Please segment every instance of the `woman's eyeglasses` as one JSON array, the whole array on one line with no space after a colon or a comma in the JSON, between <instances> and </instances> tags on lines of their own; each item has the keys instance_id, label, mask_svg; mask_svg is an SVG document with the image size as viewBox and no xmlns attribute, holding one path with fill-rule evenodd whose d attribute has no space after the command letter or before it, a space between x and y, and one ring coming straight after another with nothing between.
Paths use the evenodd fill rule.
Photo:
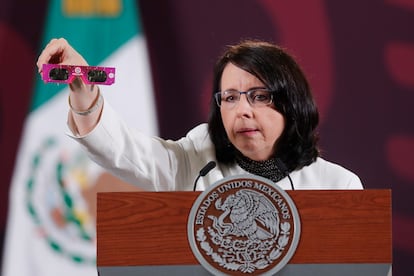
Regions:
<instances>
[{"instance_id":1,"label":"woman's eyeglasses","mask_svg":"<svg viewBox=\"0 0 414 276\"><path fill-rule=\"evenodd\" d=\"M68 65L48 64L44 64L42 68L42 77L43 81L47 82L58 83L63 83L68 84L72 82L74 78L78 77L82 79L86 84L91 84L110 85L114 83L115 79L115 68L111 67L85 66Z\"/></svg>"},{"instance_id":2,"label":"woman's eyeglasses","mask_svg":"<svg viewBox=\"0 0 414 276\"><path fill-rule=\"evenodd\" d=\"M218 106L226 108L232 108L237 105L240 100L242 94L245 94L250 105L256 107L261 107L270 105L273 101L273 91L263 88L256 88L248 91L243 92L235 90L228 90L220 92L215 93L214 97Z\"/></svg>"}]
</instances>

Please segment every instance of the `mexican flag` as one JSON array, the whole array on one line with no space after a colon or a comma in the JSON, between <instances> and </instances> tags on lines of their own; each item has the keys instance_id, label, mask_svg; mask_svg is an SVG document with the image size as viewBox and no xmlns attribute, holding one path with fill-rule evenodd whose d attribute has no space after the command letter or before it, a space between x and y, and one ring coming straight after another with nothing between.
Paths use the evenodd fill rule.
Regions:
<instances>
[{"instance_id":1,"label":"mexican flag","mask_svg":"<svg viewBox=\"0 0 414 276\"><path fill-rule=\"evenodd\" d=\"M10 201L2 272L2 276L32 276L97 275L96 262L96 244L95 211L96 192L104 190L133 190L134 188L112 177L101 168L89 160L78 144L67 136L68 85L45 84L35 72L37 79L35 84L31 110L26 120L10 190ZM109 86L100 86L102 94L129 124L150 135L158 135L154 100L152 89L146 44L138 16L139 12L135 0L50 0L42 48L53 38L64 37L92 65L116 67L115 85Z\"/></svg>"}]
</instances>

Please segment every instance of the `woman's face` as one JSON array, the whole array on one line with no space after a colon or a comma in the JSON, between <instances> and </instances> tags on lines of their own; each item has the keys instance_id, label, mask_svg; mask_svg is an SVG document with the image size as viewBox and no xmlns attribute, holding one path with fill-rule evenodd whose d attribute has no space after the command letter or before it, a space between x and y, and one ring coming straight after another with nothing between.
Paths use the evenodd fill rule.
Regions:
<instances>
[{"instance_id":1,"label":"woman's face","mask_svg":"<svg viewBox=\"0 0 414 276\"><path fill-rule=\"evenodd\" d=\"M267 106L257 107L251 106L247 99L246 94L242 94L238 103L233 108L227 108L222 104L220 108L223 124L230 142L245 156L256 161L261 161L269 159L273 153L275 141L281 136L285 126L285 120L281 113L275 110L273 104ZM244 91L248 91L254 88L265 88L265 85L257 78L253 75L239 68L231 63L228 63L224 69L221 80L221 91L231 90Z\"/></svg>"}]
</instances>

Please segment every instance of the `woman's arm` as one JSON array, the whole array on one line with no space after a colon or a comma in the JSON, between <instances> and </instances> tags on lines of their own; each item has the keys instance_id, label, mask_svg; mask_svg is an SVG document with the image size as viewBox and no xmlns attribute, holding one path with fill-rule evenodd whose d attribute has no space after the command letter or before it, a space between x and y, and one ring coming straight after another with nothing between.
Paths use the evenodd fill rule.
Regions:
<instances>
[{"instance_id":1,"label":"woman's arm","mask_svg":"<svg viewBox=\"0 0 414 276\"><path fill-rule=\"evenodd\" d=\"M69 86L70 88L69 99L70 107L69 116L72 116L76 129L77 135L84 135L88 133L97 125L102 109L102 100L100 99L99 88L95 85L87 85L80 78L76 78ZM52 39L46 46L40 55L37 61L37 66L40 74L42 71L42 65L48 63L70 65L88 65L86 61L63 37L59 39ZM91 112L84 112L89 110L94 110Z\"/></svg>"}]
</instances>

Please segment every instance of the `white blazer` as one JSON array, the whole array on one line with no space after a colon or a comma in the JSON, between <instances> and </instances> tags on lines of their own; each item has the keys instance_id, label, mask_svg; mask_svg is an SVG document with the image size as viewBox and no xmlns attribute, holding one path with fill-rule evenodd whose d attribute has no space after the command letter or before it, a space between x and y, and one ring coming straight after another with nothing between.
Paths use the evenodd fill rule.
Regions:
<instances>
[{"instance_id":1,"label":"white blazer","mask_svg":"<svg viewBox=\"0 0 414 276\"><path fill-rule=\"evenodd\" d=\"M197 190L203 190L222 178L239 174L248 174L238 165L227 166L217 162L213 145L209 136L207 124L201 124L193 129L184 137L176 141L162 139L158 137L149 137L134 129L129 128L120 118L106 101L99 122L91 132L83 136L79 136L73 131L76 127L70 114L68 120L69 129L67 134L82 145L83 145L91 159L121 179L148 191L191 191L195 180L202 168L210 161L215 161L217 166L197 182ZM341 166L318 157L315 162L308 166L290 173L291 178L295 189L363 189L362 183L357 175ZM283 189L287 190L291 189L290 183L287 177L276 183Z\"/></svg>"}]
</instances>

